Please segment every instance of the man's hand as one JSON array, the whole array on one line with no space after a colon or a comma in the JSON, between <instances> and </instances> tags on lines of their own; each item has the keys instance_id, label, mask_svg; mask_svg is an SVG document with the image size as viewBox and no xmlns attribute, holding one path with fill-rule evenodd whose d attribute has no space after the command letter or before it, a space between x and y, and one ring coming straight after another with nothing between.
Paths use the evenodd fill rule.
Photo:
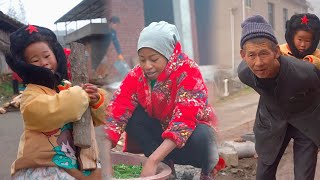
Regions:
<instances>
[{"instance_id":1,"label":"man's hand","mask_svg":"<svg viewBox=\"0 0 320 180\"><path fill-rule=\"evenodd\" d=\"M122 54L119 54L117 57L118 60L124 60L124 58Z\"/></svg>"}]
</instances>

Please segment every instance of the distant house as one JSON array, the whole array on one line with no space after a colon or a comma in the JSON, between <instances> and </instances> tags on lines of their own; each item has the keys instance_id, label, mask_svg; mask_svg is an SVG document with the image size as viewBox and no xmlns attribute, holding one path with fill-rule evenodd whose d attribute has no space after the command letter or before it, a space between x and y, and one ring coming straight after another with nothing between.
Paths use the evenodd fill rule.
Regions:
<instances>
[{"instance_id":1,"label":"distant house","mask_svg":"<svg viewBox=\"0 0 320 180\"><path fill-rule=\"evenodd\" d=\"M284 43L285 21L289 19L293 14L307 12L310 5L306 0L228 0L220 1L204 0L183 0L179 1L165 0L123 0L119 1L103 0L84 0L57 21L55 23L66 23L66 26L78 21L89 20L91 25L79 29L72 33L68 33L66 37L66 42L83 40L87 43L93 45L87 37L96 37L105 35L108 31L107 27L100 24L106 24L106 21L96 22L91 20L97 18L105 19L111 16L115 15L119 17L121 22L118 32L119 40L123 50L123 54L127 60L136 58L136 46L140 31L151 22L163 20L175 24L179 30L184 51L201 65L209 65L214 64L226 68L235 70L238 64L241 59L239 53L239 45L241 33L241 22L246 18L255 14L259 14L265 17L273 27L276 35L280 43ZM99 47L103 47L103 51L96 51L91 54L93 59L97 58L93 64L97 63L103 58L106 48L110 44L101 42L96 44ZM115 59L115 51L112 46L107 53L107 57L109 61ZM102 30L96 32L98 23ZM103 41L107 39L99 37L95 39Z\"/></svg>"},{"instance_id":2,"label":"distant house","mask_svg":"<svg viewBox=\"0 0 320 180\"><path fill-rule=\"evenodd\" d=\"M108 27L106 19L112 16L117 16L121 19L118 31L118 35L119 39L125 59L129 61L137 57L136 47L140 31L146 26L155 21L159 21L163 20L177 25L178 30L180 34L184 51L201 65L205 65L212 64L209 55L210 48L198 48L198 43L206 47L209 45L207 36L210 32L210 23L205 23L211 20L211 11L212 5L211 0L203 0L199 1L195 0L186 1L158 0L123 0L119 1L105 0L83 0L76 6L67 13L58 19L55 24L65 23L65 27L76 24L80 27L71 34L68 29L65 38L65 44L76 41L84 43L87 47L92 62L93 70L103 58L108 58L109 62L115 60L116 54L114 49L110 43L110 39L108 36ZM90 23L81 27L79 25L81 21L89 21Z\"/></svg>"},{"instance_id":3,"label":"distant house","mask_svg":"<svg viewBox=\"0 0 320 180\"><path fill-rule=\"evenodd\" d=\"M9 51L9 35L16 30L24 25L24 24L12 18L0 11L0 74L7 73L11 72L10 71L5 61L5 57L4 54Z\"/></svg>"},{"instance_id":4,"label":"distant house","mask_svg":"<svg viewBox=\"0 0 320 180\"><path fill-rule=\"evenodd\" d=\"M279 43L285 43L285 22L290 19L291 16L297 13L304 13L308 12L309 4L306 0L233 0L223 0L221 1L217 1L214 15L216 18L214 23L215 31L212 31L214 37L212 49L215 49L215 58L220 66L231 68L235 71L241 60L240 53L241 24L248 17L258 14L263 16L272 26Z\"/></svg>"}]
</instances>

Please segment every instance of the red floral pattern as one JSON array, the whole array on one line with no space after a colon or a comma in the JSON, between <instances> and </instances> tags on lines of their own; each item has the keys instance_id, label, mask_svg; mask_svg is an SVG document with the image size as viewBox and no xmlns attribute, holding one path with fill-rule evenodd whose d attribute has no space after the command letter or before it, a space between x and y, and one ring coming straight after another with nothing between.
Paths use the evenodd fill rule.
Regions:
<instances>
[{"instance_id":1,"label":"red floral pattern","mask_svg":"<svg viewBox=\"0 0 320 180\"><path fill-rule=\"evenodd\" d=\"M160 120L164 131L162 135L163 138L169 138L175 142L179 148L183 147L198 123L206 124L213 128L217 125L217 119L214 111L208 102L207 89L196 62L188 58L188 56L182 52L180 43L177 43L175 50L168 63L165 70L159 76L151 92L150 81L145 77L141 68L139 65L134 68L124 80L119 89L115 93L108 108L108 116L105 128L105 132L112 141L115 146L128 121L137 105L140 104L150 116Z\"/></svg>"}]
</instances>

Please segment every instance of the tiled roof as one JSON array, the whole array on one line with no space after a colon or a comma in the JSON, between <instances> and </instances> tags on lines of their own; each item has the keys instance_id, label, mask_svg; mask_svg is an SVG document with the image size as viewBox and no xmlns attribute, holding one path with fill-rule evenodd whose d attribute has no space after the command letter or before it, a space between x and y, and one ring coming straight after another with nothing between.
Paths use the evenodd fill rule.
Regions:
<instances>
[{"instance_id":1,"label":"tiled roof","mask_svg":"<svg viewBox=\"0 0 320 180\"><path fill-rule=\"evenodd\" d=\"M9 32L9 33L13 32L24 25L24 24L5 14L1 11L0 12L0 29L5 32Z\"/></svg>"},{"instance_id":2,"label":"tiled roof","mask_svg":"<svg viewBox=\"0 0 320 180\"><path fill-rule=\"evenodd\" d=\"M83 0L76 6L60 18L54 23L56 24L62 22L66 22L82 20L87 20L101 18L105 18L106 16L106 4L107 0Z\"/></svg>"}]
</instances>

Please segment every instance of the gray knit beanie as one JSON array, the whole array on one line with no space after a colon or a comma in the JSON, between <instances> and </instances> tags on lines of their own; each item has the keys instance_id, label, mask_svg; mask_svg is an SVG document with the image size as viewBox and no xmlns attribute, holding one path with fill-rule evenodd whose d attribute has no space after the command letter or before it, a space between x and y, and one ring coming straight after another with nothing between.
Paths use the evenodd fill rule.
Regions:
<instances>
[{"instance_id":1,"label":"gray knit beanie","mask_svg":"<svg viewBox=\"0 0 320 180\"><path fill-rule=\"evenodd\" d=\"M155 50L161 54L169 60L170 60L171 54L172 56L176 44L180 39L178 31L175 25L171 24L168 23L164 21L159 21L161 22L153 22L142 30L138 41L137 50L138 51L142 48L146 47L151 48Z\"/></svg>"},{"instance_id":2,"label":"gray knit beanie","mask_svg":"<svg viewBox=\"0 0 320 180\"><path fill-rule=\"evenodd\" d=\"M273 30L271 26L263 17L259 15L255 15L246 19L241 25L242 29L242 34L240 44L241 48L243 48L244 43L250 39L262 37L266 38L277 44L278 44L278 42L274 34Z\"/></svg>"}]
</instances>

